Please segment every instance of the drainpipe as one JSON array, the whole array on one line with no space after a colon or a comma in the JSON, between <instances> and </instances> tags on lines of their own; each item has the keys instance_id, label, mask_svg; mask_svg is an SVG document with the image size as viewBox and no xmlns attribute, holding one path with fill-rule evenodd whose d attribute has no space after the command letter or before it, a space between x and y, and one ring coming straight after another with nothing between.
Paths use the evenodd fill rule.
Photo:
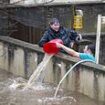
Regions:
<instances>
[{"instance_id":1,"label":"drainpipe","mask_svg":"<svg viewBox=\"0 0 105 105\"><path fill-rule=\"evenodd\" d=\"M101 39L100 41L101 35L101 25L104 24L105 24L105 16L103 16L100 14L98 15L97 24L97 28L96 41L96 46L95 55L96 63L99 64L99 59L100 47L100 43Z\"/></svg>"},{"instance_id":2,"label":"drainpipe","mask_svg":"<svg viewBox=\"0 0 105 105\"><path fill-rule=\"evenodd\" d=\"M105 0L86 0L82 1L78 0L70 0L67 2L75 4L80 4L93 3L105 3Z\"/></svg>"},{"instance_id":3,"label":"drainpipe","mask_svg":"<svg viewBox=\"0 0 105 105\"><path fill-rule=\"evenodd\" d=\"M101 30L101 17L102 17L99 13L97 21L97 28L96 41L96 45L95 56L96 62L98 65L99 61L99 57L100 47L100 42Z\"/></svg>"}]
</instances>

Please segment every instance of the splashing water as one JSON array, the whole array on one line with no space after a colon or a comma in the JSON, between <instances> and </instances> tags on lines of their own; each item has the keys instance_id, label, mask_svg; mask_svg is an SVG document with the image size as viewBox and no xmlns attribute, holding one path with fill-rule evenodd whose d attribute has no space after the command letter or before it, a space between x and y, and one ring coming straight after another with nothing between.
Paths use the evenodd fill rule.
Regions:
<instances>
[{"instance_id":1,"label":"splashing water","mask_svg":"<svg viewBox=\"0 0 105 105\"><path fill-rule=\"evenodd\" d=\"M54 54L48 55L50 54L45 54L45 55L42 61L37 67L34 72L29 79L29 80L24 89L26 89L32 85L34 81L36 81L39 77L42 71L44 71L51 58L53 55Z\"/></svg>"},{"instance_id":2,"label":"splashing water","mask_svg":"<svg viewBox=\"0 0 105 105\"><path fill-rule=\"evenodd\" d=\"M34 85L31 86L32 89L28 89L25 91L21 91L24 89L19 87L20 88L13 89L15 84L17 85L17 83L18 83L22 84L27 83L26 80L26 79L19 77L11 76L14 74L8 75L9 74L3 71L5 70L1 70L0 75L0 105L31 105L29 104L34 105L105 105L105 103L103 102L98 102L95 100L91 99L88 97L84 95L79 93L66 90L62 89L60 90L59 88L59 95L56 96L58 97L52 97L54 96L55 88L56 90L55 84L43 83L38 83ZM10 86L14 81L14 86L13 84L10 88ZM5 76L6 75L8 76Z\"/></svg>"},{"instance_id":3,"label":"splashing water","mask_svg":"<svg viewBox=\"0 0 105 105\"><path fill-rule=\"evenodd\" d=\"M60 97L60 96L55 98L53 97L45 97L41 99L38 99L38 102L42 105L77 105L77 102L75 98L70 96L64 96Z\"/></svg>"}]
</instances>

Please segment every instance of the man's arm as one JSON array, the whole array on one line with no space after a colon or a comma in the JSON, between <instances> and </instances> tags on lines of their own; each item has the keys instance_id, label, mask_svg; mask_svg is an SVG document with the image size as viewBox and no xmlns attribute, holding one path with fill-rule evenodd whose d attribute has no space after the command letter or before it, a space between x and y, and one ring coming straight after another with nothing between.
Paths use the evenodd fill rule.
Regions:
<instances>
[{"instance_id":1,"label":"man's arm","mask_svg":"<svg viewBox=\"0 0 105 105\"><path fill-rule=\"evenodd\" d=\"M49 41L48 38L48 32L46 31L41 39L38 44L40 47L43 47L44 44Z\"/></svg>"},{"instance_id":2,"label":"man's arm","mask_svg":"<svg viewBox=\"0 0 105 105\"><path fill-rule=\"evenodd\" d=\"M65 46L62 44L56 43L58 44L56 44L58 48L62 48L64 50L69 54L75 57L78 57L79 59L79 52L77 52L74 50Z\"/></svg>"},{"instance_id":3,"label":"man's arm","mask_svg":"<svg viewBox=\"0 0 105 105\"><path fill-rule=\"evenodd\" d=\"M73 41L78 41L82 39L82 38L81 34L78 34L75 30L67 29L68 34L70 39Z\"/></svg>"}]
</instances>

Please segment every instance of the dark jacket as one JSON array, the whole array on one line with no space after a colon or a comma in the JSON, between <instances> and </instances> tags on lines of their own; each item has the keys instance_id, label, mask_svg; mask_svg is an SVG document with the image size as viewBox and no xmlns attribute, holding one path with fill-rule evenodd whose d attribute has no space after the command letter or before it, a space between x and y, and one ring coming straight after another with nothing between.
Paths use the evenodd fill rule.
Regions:
<instances>
[{"instance_id":1,"label":"dark jacket","mask_svg":"<svg viewBox=\"0 0 105 105\"><path fill-rule=\"evenodd\" d=\"M53 39L57 39L57 38L62 40L64 45L68 47L70 47L70 44L71 40L66 29L64 27L60 27L59 31L57 32L53 30L50 28L47 29L47 32L46 30L43 36L39 42L40 43L38 43L40 47L44 47L42 46L47 42L48 42Z\"/></svg>"},{"instance_id":2,"label":"dark jacket","mask_svg":"<svg viewBox=\"0 0 105 105\"><path fill-rule=\"evenodd\" d=\"M69 29L67 29L67 33L71 41L76 42L79 40L79 36L77 32L73 30Z\"/></svg>"}]
</instances>

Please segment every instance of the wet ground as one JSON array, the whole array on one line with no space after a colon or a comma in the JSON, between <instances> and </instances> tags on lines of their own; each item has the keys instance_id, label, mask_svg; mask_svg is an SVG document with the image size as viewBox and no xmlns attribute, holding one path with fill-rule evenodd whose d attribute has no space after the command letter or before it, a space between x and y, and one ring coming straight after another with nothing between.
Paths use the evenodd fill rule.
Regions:
<instances>
[{"instance_id":1,"label":"wet ground","mask_svg":"<svg viewBox=\"0 0 105 105\"><path fill-rule=\"evenodd\" d=\"M56 85L47 83L35 83L31 88L24 90L23 91L23 87L15 88L16 84L22 82L20 83L26 82L26 80L20 77L16 77L9 73L5 71L0 70L0 105L105 105L105 103L103 102L99 102L96 100L94 100L82 94L75 92L68 91L63 89L60 89L56 98L54 98L54 94L56 87Z\"/></svg>"}]
</instances>

